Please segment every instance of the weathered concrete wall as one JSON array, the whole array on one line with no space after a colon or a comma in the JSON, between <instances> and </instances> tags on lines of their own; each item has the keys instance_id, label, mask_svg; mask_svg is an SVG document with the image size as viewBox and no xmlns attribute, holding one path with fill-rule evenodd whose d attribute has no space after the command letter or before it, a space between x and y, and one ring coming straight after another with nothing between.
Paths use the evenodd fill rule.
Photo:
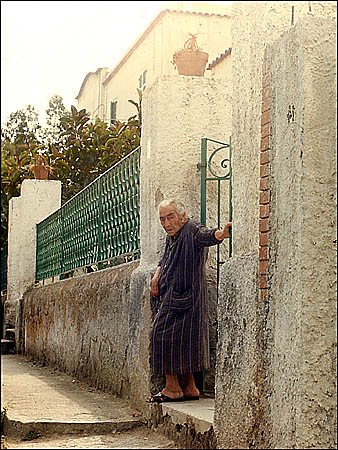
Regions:
<instances>
[{"instance_id":1,"label":"weathered concrete wall","mask_svg":"<svg viewBox=\"0 0 338 450\"><path fill-rule=\"evenodd\" d=\"M264 331L264 305L258 300L257 269L257 256L255 252L251 255L247 256L234 257L227 261L222 268L220 284L220 294L218 310L218 333L214 425L217 438L218 448L266 448L259 445L257 441L260 424L263 418L260 414L264 398L262 394L262 377L264 378L265 371L263 360L262 338Z\"/></svg>"},{"instance_id":2,"label":"weathered concrete wall","mask_svg":"<svg viewBox=\"0 0 338 450\"><path fill-rule=\"evenodd\" d=\"M271 256L269 294L269 311L267 328L273 330L269 344L271 395L269 399L272 424L272 448L336 448L336 324L336 179L336 21L308 15L267 50L266 59L271 61L271 111L272 119L271 184L271 211L270 218ZM290 106L294 111L294 119L288 120L287 116Z\"/></svg>"},{"instance_id":3,"label":"weathered concrete wall","mask_svg":"<svg viewBox=\"0 0 338 450\"><path fill-rule=\"evenodd\" d=\"M33 288L25 293L23 300L24 350L26 355L52 366L56 366L62 370L101 389L107 389L118 395L129 396L129 376L126 356L128 351L130 331L130 276L138 265L138 261L92 273L61 281L45 286Z\"/></svg>"},{"instance_id":4,"label":"weathered concrete wall","mask_svg":"<svg viewBox=\"0 0 338 450\"><path fill-rule=\"evenodd\" d=\"M245 255L258 249L258 222L259 216L257 212L259 189L259 161L261 126L262 70L265 45L276 40L291 27L292 7L294 7L294 23L296 24L304 15L309 14L309 2L301 1L284 2L278 1L246 2L241 1L233 3L232 12L232 51L231 55L232 67L233 97L236 101L233 102L232 115L233 175L233 201L234 205L233 232L233 243L234 255ZM311 2L311 14L315 16L336 17L336 2Z\"/></svg>"},{"instance_id":5,"label":"weathered concrete wall","mask_svg":"<svg viewBox=\"0 0 338 450\"><path fill-rule=\"evenodd\" d=\"M311 2L311 14L307 2L235 2L233 7L232 58L233 80L233 121L232 132L233 154L233 191L234 213L233 221L234 255L222 268L218 315L219 325L216 379L215 428L219 448L334 448L336 431L335 412L332 402L335 397L335 304L333 300L335 272L333 224L336 137L335 78L335 39L331 22L322 18L335 16L336 10L332 2ZM274 65L272 128L271 194L271 261L273 265L266 303L257 301L259 217L259 160L261 133L262 69L266 44L278 42L273 49ZM288 127L287 115L289 105L296 106L296 120L301 128L294 123ZM295 27L279 41L280 35L290 30L292 6L294 6ZM223 412L231 410L229 416Z\"/></svg>"},{"instance_id":6,"label":"weathered concrete wall","mask_svg":"<svg viewBox=\"0 0 338 450\"><path fill-rule=\"evenodd\" d=\"M61 204L61 182L52 180L39 180L25 179L22 184L21 189L20 196L12 198L9 203L9 207L8 256L7 291L7 297L4 306L5 328L16 328L20 329L20 322L21 318L20 307L22 296L26 289L33 285L35 281L36 257L36 224L40 222L59 208ZM20 334L18 330L15 337L17 351L20 350Z\"/></svg>"}]
</instances>

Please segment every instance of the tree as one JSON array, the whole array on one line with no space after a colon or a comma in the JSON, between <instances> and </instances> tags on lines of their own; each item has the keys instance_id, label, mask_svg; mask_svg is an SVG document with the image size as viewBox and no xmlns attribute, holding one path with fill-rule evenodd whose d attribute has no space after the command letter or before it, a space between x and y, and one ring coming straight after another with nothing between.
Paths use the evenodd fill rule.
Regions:
<instances>
[{"instance_id":1,"label":"tree","mask_svg":"<svg viewBox=\"0 0 338 450\"><path fill-rule=\"evenodd\" d=\"M98 117L94 123L90 122L89 115L85 109L78 111L73 105L70 112L65 109L60 96L55 95L50 99L47 117L48 134L38 123L38 116L33 107L29 105L25 110L21 110L11 114L9 120L2 130L1 137L1 247L6 246L7 240L7 225L8 203L12 197L20 195L20 187L23 180L27 178L34 178L30 168L34 161L41 155L52 169L50 179L60 180L62 184L62 203L68 200L85 187L97 177L140 145L142 119L141 114L142 91L138 91L140 101L129 100L137 109L137 114L129 118L127 122L117 122L109 126Z\"/></svg>"},{"instance_id":2,"label":"tree","mask_svg":"<svg viewBox=\"0 0 338 450\"><path fill-rule=\"evenodd\" d=\"M46 109L47 122L47 126L43 130L43 140L46 145L48 145L60 143L60 135L62 131L61 123L60 121L61 117L71 117L71 112L67 111L63 103L63 99L60 95L56 94L50 98L47 110Z\"/></svg>"},{"instance_id":3,"label":"tree","mask_svg":"<svg viewBox=\"0 0 338 450\"><path fill-rule=\"evenodd\" d=\"M35 110L34 106L28 105L26 109L22 109L10 114L8 121L4 125L1 130L1 141L8 141L16 145L24 144L28 144L32 141L40 142L41 125L39 123L38 113Z\"/></svg>"}]
</instances>

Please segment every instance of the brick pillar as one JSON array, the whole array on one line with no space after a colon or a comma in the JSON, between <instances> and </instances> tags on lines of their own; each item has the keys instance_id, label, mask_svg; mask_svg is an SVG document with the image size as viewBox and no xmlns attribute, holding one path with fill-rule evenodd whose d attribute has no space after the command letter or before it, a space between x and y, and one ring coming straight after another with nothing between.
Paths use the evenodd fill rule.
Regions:
<instances>
[{"instance_id":1,"label":"brick pillar","mask_svg":"<svg viewBox=\"0 0 338 450\"><path fill-rule=\"evenodd\" d=\"M263 302L267 297L268 287L269 265L270 248L269 247L269 234L270 226L269 222L271 194L270 189L270 166L271 134L271 84L270 65L266 60L263 65L262 76L262 98L261 121L261 134L260 157L260 185L259 208L259 292L260 298Z\"/></svg>"}]
</instances>

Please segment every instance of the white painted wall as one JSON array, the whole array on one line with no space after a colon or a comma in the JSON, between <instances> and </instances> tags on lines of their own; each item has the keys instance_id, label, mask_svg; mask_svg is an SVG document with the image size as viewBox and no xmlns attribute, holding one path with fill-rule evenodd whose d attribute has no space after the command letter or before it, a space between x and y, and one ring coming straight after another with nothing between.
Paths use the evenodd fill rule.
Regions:
<instances>
[{"instance_id":1,"label":"white painted wall","mask_svg":"<svg viewBox=\"0 0 338 450\"><path fill-rule=\"evenodd\" d=\"M197 168L200 158L201 137L211 137L227 142L231 125L231 84L223 79L218 79L199 77L187 77L176 75L159 77L145 93L143 109L144 117L142 134L140 216L141 263L156 265L159 259L165 237L158 219L157 206L162 199L173 196L183 201L186 205L189 216L194 216L195 220L200 220L200 172Z\"/></svg>"},{"instance_id":2,"label":"white painted wall","mask_svg":"<svg viewBox=\"0 0 338 450\"><path fill-rule=\"evenodd\" d=\"M33 285L35 280L36 256L36 224L38 223L58 209L61 205L61 182L50 180L37 180L25 179L21 185L21 196L12 198L9 203L9 224L8 247L8 302L16 301L24 293L26 289Z\"/></svg>"}]
</instances>

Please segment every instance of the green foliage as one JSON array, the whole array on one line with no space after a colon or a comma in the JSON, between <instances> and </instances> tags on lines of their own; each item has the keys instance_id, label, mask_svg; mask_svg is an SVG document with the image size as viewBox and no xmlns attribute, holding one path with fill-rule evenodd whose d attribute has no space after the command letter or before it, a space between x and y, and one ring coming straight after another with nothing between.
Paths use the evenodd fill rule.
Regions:
<instances>
[{"instance_id":1,"label":"green foliage","mask_svg":"<svg viewBox=\"0 0 338 450\"><path fill-rule=\"evenodd\" d=\"M89 114L83 109L79 111L72 105L70 111L65 110L61 96L55 95L50 99L47 111L47 129L42 129L38 122L38 116L33 107L29 105L25 110L21 110L11 114L9 120L2 129L1 138L1 248L5 248L7 244L8 214L8 204L11 197L20 195L21 184L24 179L33 178L31 167L37 162L41 162L51 168L50 179L60 180L62 184L62 202L67 201L110 167L115 164L140 145L142 118L141 106L142 96L142 91L138 90L138 102L128 100L137 108L137 114L129 118L127 122L116 122L110 125L97 118L94 124L90 122Z\"/></svg>"},{"instance_id":2,"label":"green foliage","mask_svg":"<svg viewBox=\"0 0 338 450\"><path fill-rule=\"evenodd\" d=\"M33 106L28 105L25 110L22 109L10 114L9 119L1 129L1 141L8 141L17 145L23 144L27 144L32 141L39 141L39 134L42 128L39 123L38 114Z\"/></svg>"},{"instance_id":3,"label":"green foliage","mask_svg":"<svg viewBox=\"0 0 338 450\"><path fill-rule=\"evenodd\" d=\"M51 97L49 101L48 108L46 111L47 120L47 126L43 130L43 135L42 139L45 145L58 144L62 143L62 140L60 136L62 129L60 121L61 121L61 117L70 117L70 112L66 110L65 106L64 106L62 97L56 94Z\"/></svg>"}]
</instances>

